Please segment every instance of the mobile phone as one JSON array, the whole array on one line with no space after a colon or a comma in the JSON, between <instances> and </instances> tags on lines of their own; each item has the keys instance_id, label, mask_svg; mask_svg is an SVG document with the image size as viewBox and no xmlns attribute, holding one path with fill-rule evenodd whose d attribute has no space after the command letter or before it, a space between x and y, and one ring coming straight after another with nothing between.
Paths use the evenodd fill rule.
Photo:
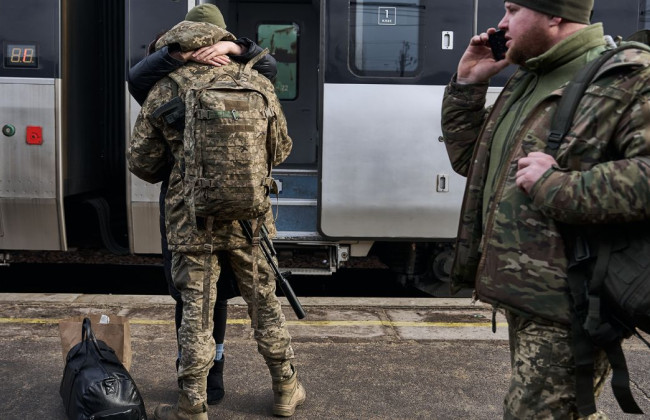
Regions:
<instances>
[{"instance_id":1,"label":"mobile phone","mask_svg":"<svg viewBox=\"0 0 650 420\"><path fill-rule=\"evenodd\" d=\"M506 43L505 34L503 30L498 30L489 36L488 42L492 51L493 56L496 61L501 60L505 58L505 54L507 50Z\"/></svg>"}]
</instances>

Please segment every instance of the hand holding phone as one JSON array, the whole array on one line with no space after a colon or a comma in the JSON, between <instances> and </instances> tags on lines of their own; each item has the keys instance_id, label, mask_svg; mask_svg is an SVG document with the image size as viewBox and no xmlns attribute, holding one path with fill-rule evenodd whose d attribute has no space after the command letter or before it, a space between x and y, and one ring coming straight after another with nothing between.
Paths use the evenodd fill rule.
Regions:
<instances>
[{"instance_id":1,"label":"hand holding phone","mask_svg":"<svg viewBox=\"0 0 650 420\"><path fill-rule=\"evenodd\" d=\"M505 58L505 55L507 51L505 35L504 31L498 30L490 35L489 34L488 42L490 47L492 51L493 56L496 61L499 61Z\"/></svg>"}]
</instances>

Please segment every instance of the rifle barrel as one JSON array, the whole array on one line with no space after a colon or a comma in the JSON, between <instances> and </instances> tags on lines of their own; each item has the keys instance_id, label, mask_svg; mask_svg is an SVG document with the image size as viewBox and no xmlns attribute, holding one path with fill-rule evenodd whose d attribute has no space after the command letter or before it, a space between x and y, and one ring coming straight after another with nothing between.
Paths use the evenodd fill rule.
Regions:
<instances>
[{"instance_id":1,"label":"rifle barrel","mask_svg":"<svg viewBox=\"0 0 650 420\"><path fill-rule=\"evenodd\" d=\"M268 231L266 230L266 226L262 224L261 232L262 240L259 244L268 263L274 271L276 278L276 280L295 313L299 319L303 319L306 315L304 310L290 284L281 272L273 259L275 255L275 251L268 235ZM247 220L240 220L240 224L249 240L252 242L253 234L251 223Z\"/></svg>"}]
</instances>

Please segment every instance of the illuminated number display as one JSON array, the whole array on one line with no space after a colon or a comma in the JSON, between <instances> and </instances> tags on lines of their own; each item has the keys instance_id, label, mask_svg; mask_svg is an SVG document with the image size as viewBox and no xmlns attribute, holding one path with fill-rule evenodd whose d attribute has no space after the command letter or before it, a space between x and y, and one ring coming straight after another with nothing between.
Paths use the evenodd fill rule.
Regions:
<instances>
[{"instance_id":1,"label":"illuminated number display","mask_svg":"<svg viewBox=\"0 0 650 420\"><path fill-rule=\"evenodd\" d=\"M38 67L38 59L36 45L30 44L6 44L6 47L4 59L4 63L5 67Z\"/></svg>"}]
</instances>

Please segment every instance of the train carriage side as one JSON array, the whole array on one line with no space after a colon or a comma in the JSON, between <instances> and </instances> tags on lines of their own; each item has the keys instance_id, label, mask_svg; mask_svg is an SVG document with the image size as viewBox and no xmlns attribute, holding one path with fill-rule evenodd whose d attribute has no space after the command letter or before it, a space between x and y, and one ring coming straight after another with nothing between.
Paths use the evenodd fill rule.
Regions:
<instances>
[{"instance_id":1,"label":"train carriage side","mask_svg":"<svg viewBox=\"0 0 650 420\"><path fill-rule=\"evenodd\" d=\"M286 113L295 148L289 159L274 172L283 189L273 206L278 216L278 246L290 256L309 249L321 251L304 272L315 274L332 272L343 266L354 266L356 260L376 256L399 276L400 281L438 295L445 294L448 288L445 283L466 180L453 172L441 139L440 109L444 88L452 76L471 35L498 23L504 12L502 0L460 0L456 2L375 0L271 1L215 1L228 15L229 28L241 36L254 36L259 44L268 47L280 63L276 87ZM602 21L612 34L626 34L644 26L645 2L627 0L620 2L597 2L593 21ZM487 101L492 101L515 68L492 79ZM318 24L320 32L317 36L314 29Z\"/></svg>"},{"instance_id":2,"label":"train carriage side","mask_svg":"<svg viewBox=\"0 0 650 420\"><path fill-rule=\"evenodd\" d=\"M87 249L103 249L112 254L126 255L130 253L127 213L127 175L125 159L128 114L126 82L127 55L139 59L143 56L132 49L143 49L154 34L181 20L195 0L160 0L29 0L19 1L0 0L0 127L0 262L9 261L8 256L34 251L27 259L39 262L44 256L38 251L64 251L55 255L56 260L86 262L77 251Z\"/></svg>"},{"instance_id":3,"label":"train carriage side","mask_svg":"<svg viewBox=\"0 0 650 420\"><path fill-rule=\"evenodd\" d=\"M465 180L452 171L441 139L440 112L442 94L471 35L498 23L503 13L503 0L459 0L454 3L430 0L268 0L212 0L222 9L230 30L268 48L278 61L277 89L295 146L288 160L273 171L282 191L272 200L278 228L276 243L282 265L299 274L330 274L343 267L365 266L364 261L379 261L396 273L402 282L436 295L446 294L445 278L456 230ZM150 185L127 172L124 151L140 106L127 94L126 71L144 56L145 48L154 35L180 21L196 0L57 0L0 1L0 239L0 264L7 252L52 250L72 256L87 248L104 247L112 254L160 254L158 185ZM593 22L602 21L610 35L625 35L649 26L644 0L596 1ZM494 99L511 72L494 78L488 100Z\"/></svg>"},{"instance_id":4,"label":"train carriage side","mask_svg":"<svg viewBox=\"0 0 650 420\"><path fill-rule=\"evenodd\" d=\"M0 123L2 130L0 137L0 250L21 249L67 249L67 243L64 230L63 209L63 169L60 164L63 147L61 140L61 87L60 32L59 19L61 12L59 2L48 2L44 0L27 0L21 4L4 2L0 16L0 40L2 44L0 72Z\"/></svg>"},{"instance_id":5,"label":"train carriage side","mask_svg":"<svg viewBox=\"0 0 650 420\"><path fill-rule=\"evenodd\" d=\"M278 77L275 84L285 112L294 147L289 159L273 172L281 187L281 193L273 200L278 229L277 246L292 272L303 274L329 274L344 266L368 266L362 262L374 257L399 274L404 283L430 284L434 267L441 278L455 236L459 209L465 181L452 170L443 144L440 140L440 109L442 94L475 27L474 1L436 2L417 0L408 2L331 0L257 1L215 1L224 12L229 28L239 36L253 37L260 45L268 47L278 62ZM503 11L502 1L483 2L483 12L496 22Z\"/></svg>"}]
</instances>

